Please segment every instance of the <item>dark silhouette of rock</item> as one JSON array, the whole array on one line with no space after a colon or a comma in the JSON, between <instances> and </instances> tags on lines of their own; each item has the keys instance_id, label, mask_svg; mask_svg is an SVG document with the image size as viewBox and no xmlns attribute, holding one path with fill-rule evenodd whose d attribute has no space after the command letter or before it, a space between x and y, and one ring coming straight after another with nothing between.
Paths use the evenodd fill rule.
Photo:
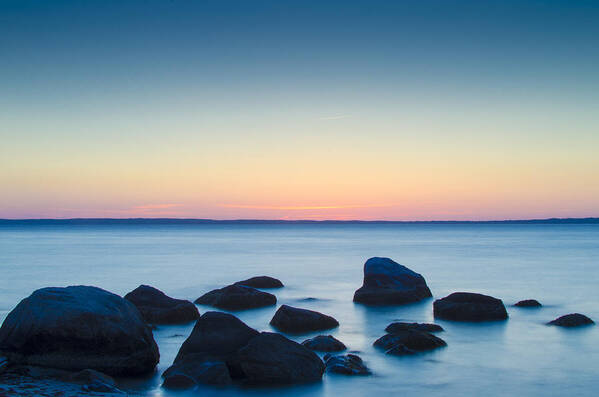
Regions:
<instances>
[{"instance_id":1,"label":"dark silhouette of rock","mask_svg":"<svg viewBox=\"0 0 599 397\"><path fill-rule=\"evenodd\" d=\"M8 358L0 356L0 375L5 372L8 368L9 367L9 363Z\"/></svg>"},{"instance_id":2,"label":"dark silhouette of rock","mask_svg":"<svg viewBox=\"0 0 599 397\"><path fill-rule=\"evenodd\" d=\"M404 345L403 344L399 344L392 347L388 350L384 354L398 356L413 355L419 353L416 351L408 348Z\"/></svg>"},{"instance_id":3,"label":"dark silhouette of rock","mask_svg":"<svg viewBox=\"0 0 599 397\"><path fill-rule=\"evenodd\" d=\"M391 334L387 334L375 341L373 345L376 347L387 351L401 345L405 346L408 349L418 352L433 350L447 345L445 341L427 332L411 330L404 330Z\"/></svg>"},{"instance_id":4,"label":"dark silhouette of rock","mask_svg":"<svg viewBox=\"0 0 599 397\"><path fill-rule=\"evenodd\" d=\"M331 329L339 326L338 321L332 317L318 312L305 309L297 308L286 305L282 305L277 311L270 322L272 326L284 332L296 334Z\"/></svg>"},{"instance_id":5,"label":"dark silhouette of rock","mask_svg":"<svg viewBox=\"0 0 599 397\"><path fill-rule=\"evenodd\" d=\"M330 335L320 335L313 338L303 341L302 345L310 349L311 350L325 352L336 352L345 350L346 346L341 342L332 336Z\"/></svg>"},{"instance_id":6,"label":"dark silhouette of rock","mask_svg":"<svg viewBox=\"0 0 599 397\"><path fill-rule=\"evenodd\" d=\"M517 307L531 308L535 308L542 307L541 303L536 300L532 299L528 299L526 300L522 300L513 305Z\"/></svg>"},{"instance_id":7,"label":"dark silhouette of rock","mask_svg":"<svg viewBox=\"0 0 599 397\"><path fill-rule=\"evenodd\" d=\"M508 315L502 300L489 296L475 293L461 292L455 292L444 298L435 301L433 305L433 312L435 317L447 320L475 322L484 321L506 320Z\"/></svg>"},{"instance_id":8,"label":"dark silhouette of rock","mask_svg":"<svg viewBox=\"0 0 599 397\"><path fill-rule=\"evenodd\" d=\"M256 276L258 277L253 277L249 279L241 281L235 283L235 285L241 285L250 287L255 288L265 289L278 288L284 287L283 283L278 279L267 276Z\"/></svg>"},{"instance_id":9,"label":"dark silhouette of rock","mask_svg":"<svg viewBox=\"0 0 599 397\"><path fill-rule=\"evenodd\" d=\"M385 330L388 333L392 333L409 330L421 331L434 333L435 332L440 332L444 331L442 327L436 324L422 323L395 322L388 325Z\"/></svg>"},{"instance_id":10,"label":"dark silhouette of rock","mask_svg":"<svg viewBox=\"0 0 599 397\"><path fill-rule=\"evenodd\" d=\"M123 297L130 301L137 307L145 321L151 324L174 324L187 323L198 319L200 315L195 305L189 301L185 300L176 299L169 297L159 290L150 286L142 285L137 288Z\"/></svg>"},{"instance_id":11,"label":"dark silhouette of rock","mask_svg":"<svg viewBox=\"0 0 599 397\"><path fill-rule=\"evenodd\" d=\"M21 301L9 314L0 328L0 352L16 364L32 365L76 371L86 369L91 369L118 376L146 374L153 371L159 360L159 352L150 329L146 324L138 310L132 303L116 295L96 287L84 286L72 286L64 288L44 288L36 291L30 296Z\"/></svg>"},{"instance_id":12,"label":"dark silhouette of rock","mask_svg":"<svg viewBox=\"0 0 599 397\"><path fill-rule=\"evenodd\" d=\"M192 387L196 384L212 384L224 385L232 383L232 377L227 363L237 352L240 348L244 346L253 338L259 335L258 331L251 328L236 317L230 314L221 312L205 312L196 323L190 335L181 346L172 366L167 369L163 375L165 380L163 386L173 388L187 388Z\"/></svg>"},{"instance_id":13,"label":"dark silhouette of rock","mask_svg":"<svg viewBox=\"0 0 599 397\"><path fill-rule=\"evenodd\" d=\"M165 375L163 375L164 379L162 386L164 388L177 390L178 389L189 389L197 386L197 383L193 377L182 372L174 370L169 373Z\"/></svg>"},{"instance_id":14,"label":"dark silhouette of rock","mask_svg":"<svg viewBox=\"0 0 599 397\"><path fill-rule=\"evenodd\" d=\"M560 317L547 323L548 325L552 325L564 327L575 327L594 324L594 321L588 317L582 314L576 313L568 314Z\"/></svg>"},{"instance_id":15,"label":"dark silhouette of rock","mask_svg":"<svg viewBox=\"0 0 599 397\"><path fill-rule=\"evenodd\" d=\"M240 349L229 365L238 369L243 381L250 384L289 384L319 381L322 377L325 367L321 359L312 351L280 334L264 332L250 340L248 344Z\"/></svg>"},{"instance_id":16,"label":"dark silhouette of rock","mask_svg":"<svg viewBox=\"0 0 599 397\"><path fill-rule=\"evenodd\" d=\"M236 317L230 314L221 312L205 312L196 323L190 335L182 345L175 359L175 363L185 359L187 356L197 354L210 357L219 358L224 361L239 349L247 344L249 340L258 335L258 331L251 328Z\"/></svg>"},{"instance_id":17,"label":"dark silhouette of rock","mask_svg":"<svg viewBox=\"0 0 599 397\"><path fill-rule=\"evenodd\" d=\"M353 301L360 303L372 305L388 305L405 304L419 301L432 296L424 278L419 274L399 264L388 258L374 257L367 260L364 266L364 278L362 287L355 291Z\"/></svg>"},{"instance_id":18,"label":"dark silhouette of rock","mask_svg":"<svg viewBox=\"0 0 599 397\"><path fill-rule=\"evenodd\" d=\"M194 302L197 304L209 305L221 309L234 311L275 305L277 301L275 295L258 290L254 288L241 285L230 285L223 288L211 291L200 297Z\"/></svg>"},{"instance_id":19,"label":"dark silhouette of rock","mask_svg":"<svg viewBox=\"0 0 599 397\"><path fill-rule=\"evenodd\" d=\"M193 387L197 384L222 385L232 384L232 380L229 369L224 361L215 360L208 355L200 354L187 355L184 359L180 359L177 363L167 369L162 376L164 379L163 386L169 388L188 388Z\"/></svg>"},{"instance_id":20,"label":"dark silhouette of rock","mask_svg":"<svg viewBox=\"0 0 599 397\"><path fill-rule=\"evenodd\" d=\"M103 393L123 393L117 388L115 380L111 377L103 373L90 369L86 369L71 375L68 380L75 383L81 384L83 389L87 391Z\"/></svg>"},{"instance_id":21,"label":"dark silhouette of rock","mask_svg":"<svg viewBox=\"0 0 599 397\"><path fill-rule=\"evenodd\" d=\"M360 357L354 354L340 355L330 355L326 354L324 358L326 367L326 372L347 375L371 375L371 372Z\"/></svg>"}]
</instances>

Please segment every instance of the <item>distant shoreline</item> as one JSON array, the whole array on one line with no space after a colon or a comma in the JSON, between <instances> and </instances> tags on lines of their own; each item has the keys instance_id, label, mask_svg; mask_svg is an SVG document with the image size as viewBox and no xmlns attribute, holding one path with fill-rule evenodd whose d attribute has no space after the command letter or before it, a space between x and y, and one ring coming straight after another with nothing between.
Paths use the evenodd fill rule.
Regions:
<instances>
[{"instance_id":1,"label":"distant shoreline","mask_svg":"<svg viewBox=\"0 0 599 397\"><path fill-rule=\"evenodd\" d=\"M497 220L483 220L479 221L469 220L412 221L358 220L271 220L249 219L225 220L187 218L80 218L58 219L0 219L0 225L172 225L238 224L242 225L249 224L599 224L599 217L589 217L585 218L564 218Z\"/></svg>"}]
</instances>

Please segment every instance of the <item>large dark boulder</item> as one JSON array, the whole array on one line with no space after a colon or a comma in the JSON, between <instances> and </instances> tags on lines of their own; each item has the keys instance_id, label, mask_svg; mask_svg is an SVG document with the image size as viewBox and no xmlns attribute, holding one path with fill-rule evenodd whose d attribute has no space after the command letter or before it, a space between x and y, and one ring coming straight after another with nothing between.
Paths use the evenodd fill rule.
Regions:
<instances>
[{"instance_id":1,"label":"large dark boulder","mask_svg":"<svg viewBox=\"0 0 599 397\"><path fill-rule=\"evenodd\" d=\"M316 331L331 329L339 326L338 321L332 317L318 312L305 309L297 308L286 305L282 305L277 311L270 322L272 326L284 332L292 334L297 334Z\"/></svg>"},{"instance_id":2,"label":"large dark boulder","mask_svg":"<svg viewBox=\"0 0 599 397\"><path fill-rule=\"evenodd\" d=\"M230 314L221 312L205 312L196 323L190 335L182 345L175 359L175 363L185 359L187 356L199 354L225 360L239 349L247 344L249 340L258 335L259 332L248 326L236 317Z\"/></svg>"},{"instance_id":3,"label":"large dark boulder","mask_svg":"<svg viewBox=\"0 0 599 397\"><path fill-rule=\"evenodd\" d=\"M182 345L171 367L163 374L164 380L163 386L169 388L188 388L200 384L210 384L225 385L232 383L232 376L227 362L235 355L240 348L244 346L253 338L259 335L258 331L251 328L236 317L230 314L221 312L205 312L196 323L190 335Z\"/></svg>"},{"instance_id":4,"label":"large dark boulder","mask_svg":"<svg viewBox=\"0 0 599 397\"><path fill-rule=\"evenodd\" d=\"M312 351L280 334L264 332L250 340L248 344L240 349L230 365L238 369L240 377L245 383L254 384L290 384L320 381L324 372L325 366L321 359Z\"/></svg>"},{"instance_id":5,"label":"large dark boulder","mask_svg":"<svg viewBox=\"0 0 599 397\"><path fill-rule=\"evenodd\" d=\"M158 289L146 285L142 285L137 288L123 297L131 302L137 307L145 321L151 324L174 324L187 323L198 319L200 315L195 305L189 301L171 298Z\"/></svg>"},{"instance_id":6,"label":"large dark boulder","mask_svg":"<svg viewBox=\"0 0 599 397\"><path fill-rule=\"evenodd\" d=\"M150 329L146 324L138 310L132 303L116 295L96 287L84 286L73 286L64 288L44 288L36 291L30 296L21 301L9 314L0 328L0 352L16 364L23 364L77 371L90 368L111 375L137 375L152 372L159 360L159 352Z\"/></svg>"},{"instance_id":7,"label":"large dark boulder","mask_svg":"<svg viewBox=\"0 0 599 397\"><path fill-rule=\"evenodd\" d=\"M433 307L434 317L447 320L474 322L487 321L506 320L508 315L503 302L499 299L489 296L475 293L461 292L456 292L434 302Z\"/></svg>"},{"instance_id":8,"label":"large dark boulder","mask_svg":"<svg viewBox=\"0 0 599 397\"><path fill-rule=\"evenodd\" d=\"M303 341L302 345L310 349L311 350L325 352L336 352L345 350L346 346L340 341L330 335L320 335L313 338Z\"/></svg>"},{"instance_id":9,"label":"large dark boulder","mask_svg":"<svg viewBox=\"0 0 599 397\"><path fill-rule=\"evenodd\" d=\"M235 283L235 285L241 285L250 287L255 288L266 289L277 288L281 288L285 285L278 279L267 276L256 276L258 277L253 277L249 279L241 281Z\"/></svg>"},{"instance_id":10,"label":"large dark boulder","mask_svg":"<svg viewBox=\"0 0 599 397\"><path fill-rule=\"evenodd\" d=\"M168 368L161 376L164 378L163 387L177 389L191 388L198 384L221 385L228 385L232 383L232 379L228 368L225 362L213 358L208 355L200 354L193 354L181 359L175 364Z\"/></svg>"},{"instance_id":11,"label":"large dark boulder","mask_svg":"<svg viewBox=\"0 0 599 397\"><path fill-rule=\"evenodd\" d=\"M528 299L520 301L513 305L517 307L528 308L537 308L542 307L541 303L536 300L532 299Z\"/></svg>"},{"instance_id":12,"label":"large dark boulder","mask_svg":"<svg viewBox=\"0 0 599 397\"><path fill-rule=\"evenodd\" d=\"M225 310L235 311L270 306L275 305L277 301L275 295L266 292L260 291L254 288L241 285L230 285L223 288L211 291L196 299L195 303L198 304L208 305Z\"/></svg>"},{"instance_id":13,"label":"large dark boulder","mask_svg":"<svg viewBox=\"0 0 599 397\"><path fill-rule=\"evenodd\" d=\"M115 393L119 394L124 393L117 388L115 380L111 377L103 373L90 369L85 369L69 376L68 381L83 385L82 386L83 390L91 392L106 393Z\"/></svg>"},{"instance_id":14,"label":"large dark boulder","mask_svg":"<svg viewBox=\"0 0 599 397\"><path fill-rule=\"evenodd\" d=\"M401 345L405 346L408 349L417 352L430 351L447 345L445 341L427 332L411 330L404 330L391 334L387 334L375 341L373 345L378 348L387 351Z\"/></svg>"},{"instance_id":15,"label":"large dark boulder","mask_svg":"<svg viewBox=\"0 0 599 397\"><path fill-rule=\"evenodd\" d=\"M409 330L421 331L434 333L435 332L441 332L445 330L439 325L427 323L415 323L399 322L395 322L388 325L384 330L388 333L394 333Z\"/></svg>"},{"instance_id":16,"label":"large dark boulder","mask_svg":"<svg viewBox=\"0 0 599 397\"><path fill-rule=\"evenodd\" d=\"M576 313L568 314L560 317L547 323L548 325L552 325L564 327L575 327L594 324L594 321L588 317L582 314Z\"/></svg>"},{"instance_id":17,"label":"large dark boulder","mask_svg":"<svg viewBox=\"0 0 599 397\"><path fill-rule=\"evenodd\" d=\"M371 375L371 372L360 357L354 354L340 355L327 355L324 357L326 369L326 372L347 375Z\"/></svg>"},{"instance_id":18,"label":"large dark boulder","mask_svg":"<svg viewBox=\"0 0 599 397\"><path fill-rule=\"evenodd\" d=\"M353 301L356 302L371 305L390 305L405 304L419 301L432 296L424 278L419 274L399 264L388 258L374 257L367 260L364 266L364 278L362 287L355 291Z\"/></svg>"}]
</instances>

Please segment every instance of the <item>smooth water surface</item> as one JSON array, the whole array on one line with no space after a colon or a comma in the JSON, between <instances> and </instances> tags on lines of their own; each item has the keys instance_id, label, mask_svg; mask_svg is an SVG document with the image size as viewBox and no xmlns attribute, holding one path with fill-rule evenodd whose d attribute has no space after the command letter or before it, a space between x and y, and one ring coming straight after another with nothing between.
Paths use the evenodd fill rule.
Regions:
<instances>
[{"instance_id":1,"label":"smooth water surface","mask_svg":"<svg viewBox=\"0 0 599 397\"><path fill-rule=\"evenodd\" d=\"M351 351L357 351L375 374L370 377L347 377L327 374L319 384L269 389L217 388L205 387L192 392L173 392L160 389L160 375L171 363L179 347L191 331L192 325L159 327L154 333L162 357L155 376L134 382L124 380L121 386L134 394L157 396L216 395L255 396L269 395L310 396L416 395L441 396L483 395L488 396L521 395L531 396L596 395L599 384L599 326L570 330L543 325L557 316L577 311L599 321L599 225L469 224L298 224L242 225L215 224L211 225L141 225L0 226L0 321L23 298L40 286L95 285L123 296L141 283L153 285L174 297L193 300L208 291L257 274L279 277L287 287L274 291L280 303L318 310L338 318L341 327L329 332L346 344ZM387 256L424 275L436 299L456 291L478 292L502 298L511 317L507 322L470 324L436 321L447 330L440 335L449 345L435 352L409 357L388 357L372 348L373 341L384 334L384 327L394 320L433 322L432 300L406 306L375 308L352 304L353 291L361 285L363 262L371 256ZM276 307L234 313L249 325L260 330L271 330L268 323ZM524 298L535 298L544 304L543 309L520 309L509 306ZM312 335L291 338L299 342ZM210 308L198 307L202 313Z\"/></svg>"}]
</instances>

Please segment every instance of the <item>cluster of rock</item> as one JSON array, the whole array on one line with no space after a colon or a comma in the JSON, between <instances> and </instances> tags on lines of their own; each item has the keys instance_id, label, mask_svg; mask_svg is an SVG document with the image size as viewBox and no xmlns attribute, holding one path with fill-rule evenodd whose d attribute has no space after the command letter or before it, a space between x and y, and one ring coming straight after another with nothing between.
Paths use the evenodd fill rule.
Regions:
<instances>
[{"instance_id":1,"label":"cluster of rock","mask_svg":"<svg viewBox=\"0 0 599 397\"><path fill-rule=\"evenodd\" d=\"M123 298L97 287L75 286L63 288L43 288L24 299L11 311L0 328L0 374L11 365L41 367L72 372L66 380L81 385L85 391L120 392L111 376L136 376L153 372L159 360L159 351L153 337L151 325L196 322L192 332L182 345L172 365L162 374L165 388L191 388L199 384L228 385L233 383L250 384L286 384L319 381L325 372L346 375L368 375L372 373L358 355L337 353L346 350L345 345L331 335L318 335L299 344L278 333L256 331L230 313L210 311L201 315L191 301L171 298L152 286L141 285ZM419 274L387 258L374 257L365 262L363 285L354 294L354 302L370 305L395 305L416 302L432 296L424 278ZM204 294L194 302L232 311L277 305L276 296L260 289L280 288L284 285L278 280L264 275L244 280ZM433 317L444 320L475 322L507 320L508 314L502 300L490 296L467 292L456 292L433 302ZM404 356L430 351L446 346L446 341L432 334L444 330L437 324L394 322L385 327L386 334L374 342L374 346L389 355ZM340 324L334 317L314 311L282 304L269 322L272 327L287 334L300 334L337 328ZM577 312L554 319L549 325L573 327L595 323L589 318ZM541 307L539 301L528 299L513 305L522 308ZM323 361L315 352L326 353Z\"/></svg>"},{"instance_id":2,"label":"cluster of rock","mask_svg":"<svg viewBox=\"0 0 599 397\"><path fill-rule=\"evenodd\" d=\"M180 348L173 365L163 374L165 387L192 387L198 384L216 384L223 385L230 384L234 381L251 384L273 384L309 382L319 380L323 375L325 367L321 359L309 349L277 333L259 332L251 328L233 315L221 312L207 312L200 317L191 334Z\"/></svg>"}]
</instances>

